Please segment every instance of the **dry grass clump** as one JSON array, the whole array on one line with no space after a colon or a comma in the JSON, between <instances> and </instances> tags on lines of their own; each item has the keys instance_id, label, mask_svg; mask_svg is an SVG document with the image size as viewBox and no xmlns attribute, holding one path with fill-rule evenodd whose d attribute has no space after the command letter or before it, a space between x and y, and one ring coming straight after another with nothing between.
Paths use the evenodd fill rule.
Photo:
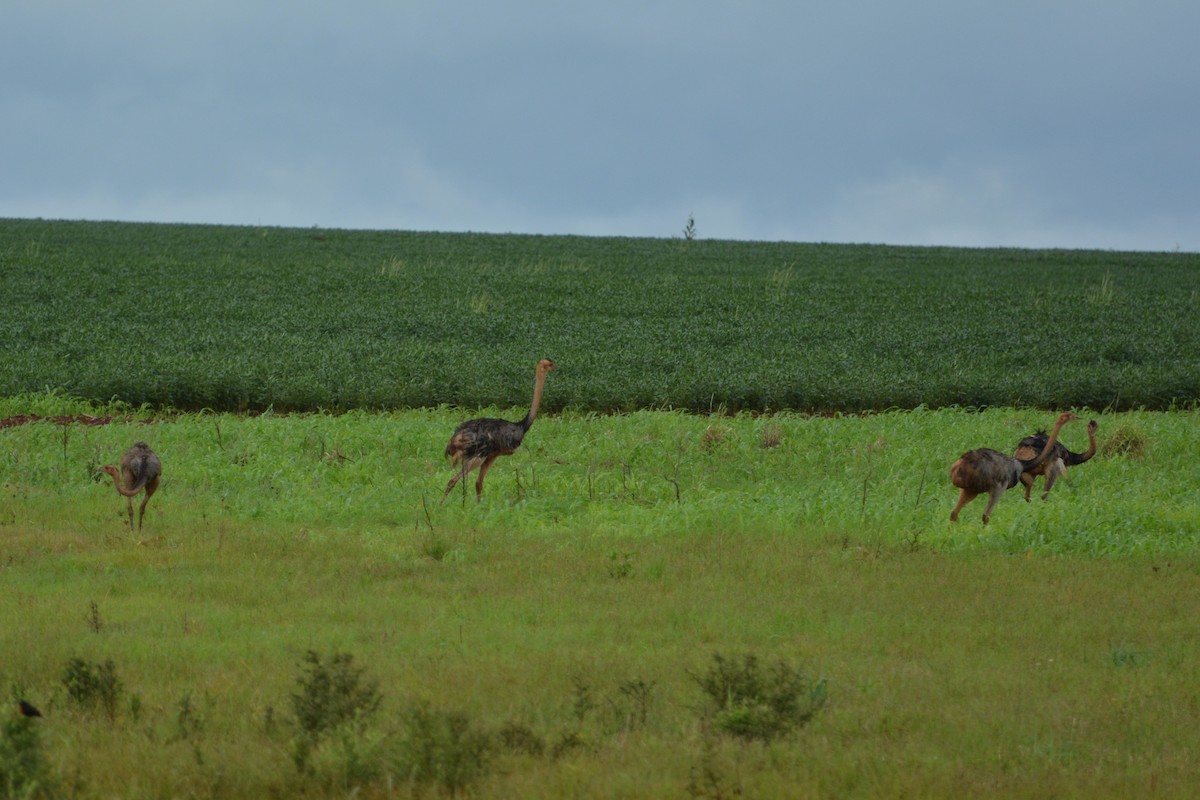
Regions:
<instances>
[{"instance_id":1,"label":"dry grass clump","mask_svg":"<svg viewBox=\"0 0 1200 800\"><path fill-rule=\"evenodd\" d=\"M772 449L781 445L783 437L783 429L778 423L772 422L768 422L761 428L761 444L764 449Z\"/></svg>"},{"instance_id":2,"label":"dry grass clump","mask_svg":"<svg viewBox=\"0 0 1200 800\"><path fill-rule=\"evenodd\" d=\"M730 436L731 432L728 426L718 423L714 423L707 425L701 437L701 448L706 451L712 450L726 442Z\"/></svg>"},{"instance_id":3,"label":"dry grass clump","mask_svg":"<svg viewBox=\"0 0 1200 800\"><path fill-rule=\"evenodd\" d=\"M1148 448L1148 442L1146 436L1137 428L1129 424L1119 424L1113 431L1112 435L1104 441L1100 448L1102 455L1107 457L1124 456L1135 459L1140 459L1146 455Z\"/></svg>"}]
</instances>

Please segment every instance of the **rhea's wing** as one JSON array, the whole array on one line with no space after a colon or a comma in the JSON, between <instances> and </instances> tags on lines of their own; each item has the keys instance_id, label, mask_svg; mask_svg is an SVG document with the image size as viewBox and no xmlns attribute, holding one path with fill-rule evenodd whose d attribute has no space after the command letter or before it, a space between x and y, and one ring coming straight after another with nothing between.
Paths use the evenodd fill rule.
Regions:
<instances>
[{"instance_id":1,"label":"rhea's wing","mask_svg":"<svg viewBox=\"0 0 1200 800\"><path fill-rule=\"evenodd\" d=\"M464 459L486 458L492 455L513 453L519 446L526 430L519 424L500 419L482 418L464 422L456 428L446 448L446 454L455 464Z\"/></svg>"},{"instance_id":2,"label":"rhea's wing","mask_svg":"<svg viewBox=\"0 0 1200 800\"><path fill-rule=\"evenodd\" d=\"M1020 441L1014 454L1015 457L1021 460L1032 460L1039 454L1044 447L1048 439L1048 435L1043 429L1034 434L1026 437Z\"/></svg>"},{"instance_id":3,"label":"rhea's wing","mask_svg":"<svg viewBox=\"0 0 1200 800\"><path fill-rule=\"evenodd\" d=\"M1021 440L1014 454L1015 457L1023 462L1033 462L1044 448L1049 438L1048 434L1043 430ZM1051 452L1043 463L1053 462L1056 458L1067 461L1071 454L1061 442L1056 441L1052 447Z\"/></svg>"},{"instance_id":4,"label":"rhea's wing","mask_svg":"<svg viewBox=\"0 0 1200 800\"><path fill-rule=\"evenodd\" d=\"M133 483L130 489L138 490L161 475L161 463L159 458L145 442L137 442L126 452L122 460L122 470Z\"/></svg>"}]
</instances>

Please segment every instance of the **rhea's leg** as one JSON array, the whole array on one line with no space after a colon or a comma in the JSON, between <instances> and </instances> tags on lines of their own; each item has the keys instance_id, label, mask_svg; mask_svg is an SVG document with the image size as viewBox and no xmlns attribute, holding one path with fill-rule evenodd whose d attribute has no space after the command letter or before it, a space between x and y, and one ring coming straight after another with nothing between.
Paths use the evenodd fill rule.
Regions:
<instances>
[{"instance_id":1,"label":"rhea's leg","mask_svg":"<svg viewBox=\"0 0 1200 800\"><path fill-rule=\"evenodd\" d=\"M140 532L147 504L159 485L160 476L157 476L145 485L145 491L143 500L140 505L138 520L138 531Z\"/></svg>"},{"instance_id":2,"label":"rhea's leg","mask_svg":"<svg viewBox=\"0 0 1200 800\"><path fill-rule=\"evenodd\" d=\"M497 453L489 456L482 464L476 483L477 503L481 500L484 479L488 471L496 459L500 455Z\"/></svg>"},{"instance_id":3,"label":"rhea's leg","mask_svg":"<svg viewBox=\"0 0 1200 800\"><path fill-rule=\"evenodd\" d=\"M1044 492L1042 496L1043 500L1047 499L1050 493L1052 487L1059 476L1065 474L1066 469L1060 458L1047 468L1046 472Z\"/></svg>"},{"instance_id":4,"label":"rhea's leg","mask_svg":"<svg viewBox=\"0 0 1200 800\"><path fill-rule=\"evenodd\" d=\"M126 491L130 491L136 483L136 479L132 472L123 464L121 470L121 474L122 482ZM126 496L128 517L129 519L129 528L132 534L134 530L134 514L132 497Z\"/></svg>"},{"instance_id":5,"label":"rhea's leg","mask_svg":"<svg viewBox=\"0 0 1200 800\"><path fill-rule=\"evenodd\" d=\"M450 492L456 484L465 474L465 468L454 475L448 483L443 495L442 502L444 502Z\"/></svg>"},{"instance_id":6,"label":"rhea's leg","mask_svg":"<svg viewBox=\"0 0 1200 800\"><path fill-rule=\"evenodd\" d=\"M983 515L983 524L987 524L990 519L992 510L996 504L1003 495L1005 488L1001 487L993 487L989 492L989 501Z\"/></svg>"},{"instance_id":7,"label":"rhea's leg","mask_svg":"<svg viewBox=\"0 0 1200 800\"><path fill-rule=\"evenodd\" d=\"M464 460L462 468L449 482L443 495L442 502L444 502L446 498L457 483L467 475L481 463L480 459L476 458L473 458Z\"/></svg>"},{"instance_id":8,"label":"rhea's leg","mask_svg":"<svg viewBox=\"0 0 1200 800\"><path fill-rule=\"evenodd\" d=\"M960 510L977 496L977 493L962 488L957 504L951 513L950 518L951 522L957 521Z\"/></svg>"},{"instance_id":9,"label":"rhea's leg","mask_svg":"<svg viewBox=\"0 0 1200 800\"><path fill-rule=\"evenodd\" d=\"M1026 502L1030 502L1030 494L1035 482L1034 476L1029 473L1025 472L1021 474L1020 479L1025 488L1024 497Z\"/></svg>"}]
</instances>

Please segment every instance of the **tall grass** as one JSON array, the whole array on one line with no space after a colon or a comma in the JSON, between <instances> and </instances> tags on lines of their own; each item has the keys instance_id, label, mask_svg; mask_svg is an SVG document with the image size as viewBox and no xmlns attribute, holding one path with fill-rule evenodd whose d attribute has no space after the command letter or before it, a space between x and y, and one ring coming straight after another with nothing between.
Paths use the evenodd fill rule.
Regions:
<instances>
[{"instance_id":1,"label":"tall grass","mask_svg":"<svg viewBox=\"0 0 1200 800\"><path fill-rule=\"evenodd\" d=\"M171 414L41 396L0 400L0 418L34 409L47 416L118 417L108 425L42 421L0 430L5 505L0 512L0 691L19 692L39 705L40 777L52 796L415 796L432 793L525 797L1016 795L1184 795L1194 786L1197 713L1187 701L1200 661L1186 623L1199 598L1194 413L1099 413L1101 454L1060 481L1048 502L1006 496L986 529L971 512L952 528L946 466L961 450L982 445L1005 448L1049 420L1045 412L1012 409L893 412L864 416L693 416L675 412L545 415L520 450L493 469L480 505L456 495L437 505L450 471L439 451L461 413L447 408L378 414ZM139 438L163 455L165 476L136 544L122 516L123 504L95 470ZM750 664L784 666L777 685L822 692L713 710L700 682L713 666ZM340 707L336 686L371 686L370 715L327 716ZM96 707L71 701L85 671L114 687ZM803 728L760 715L819 700ZM1062 438L1082 450L1082 426L1071 426Z\"/></svg>"},{"instance_id":2,"label":"tall grass","mask_svg":"<svg viewBox=\"0 0 1200 800\"><path fill-rule=\"evenodd\" d=\"M500 460L488 476L483 504L475 505L472 491L456 491L439 503L451 470L439 453L463 413L446 407L405 412L242 416L210 413L166 415L117 407L79 406L68 400L62 407L104 418L117 413L120 424L35 423L1 431L10 456L0 463L0 480L13 488L9 520L53 518L68 504L82 533L109 536L122 505L98 470L136 439L148 441L164 459L164 485L147 510L148 531L169 532L173 519L207 521L212 532L233 521L354 530L364 536L386 539L396 532L485 527L511 535L541 537L567 526L638 537L698 530L791 530L799 527L856 530L885 544L902 539L944 550L987 548L1001 551L1109 555L1191 552L1200 536L1194 493L1195 411L1098 413L1100 456L1072 470L1048 501L1025 502L1013 491L998 504L991 526L979 526L980 503L967 506L957 527L948 526L947 514L956 496L946 477L949 463L965 450L982 445L1004 450L1051 421L1045 411L1004 409L975 412L921 409L861 416L814 417L799 415L703 417L673 412L638 412L624 415L552 414L541 416L518 454ZM1078 452L1086 447L1083 424L1065 427L1062 440ZM19 398L0 402L0 417L38 403ZM518 417L522 410L492 409L482 414Z\"/></svg>"},{"instance_id":3,"label":"tall grass","mask_svg":"<svg viewBox=\"0 0 1200 800\"><path fill-rule=\"evenodd\" d=\"M105 529L122 507L98 470L138 438L149 441L164 461L163 489L148 510L152 530L169 530L172 517L352 528L368 536L389 537L389 531L484 527L524 535L548 535L566 525L613 534L651 535L698 529L860 529L884 542L905 538L941 549L990 547L1005 552L1116 554L1189 552L1196 544L1195 505L1180 502L1195 490L1189 463L1196 446L1195 412L1098 414L1100 456L1073 470L1049 501L1025 504L1017 491L1002 500L988 529L979 527L977 507L967 506L958 528L949 528L946 515L956 496L945 475L952 459L974 446L1008 447L1050 421L1043 411L999 409L979 412L922 409L863 416L818 417L795 415L704 417L654 411L612 416L564 414L542 416L517 455L502 459L488 477L483 504L476 506L470 492L455 492L438 503L451 471L439 454L462 413L444 408L381 414L371 413L237 416L228 414L128 415L120 425L40 422L3 431L11 455L0 465L0 476L20 502L7 515L71 507L73 520L95 530ZM1078 452L1085 449L1082 425L1064 428L1063 439ZM107 417L111 409L66 405ZM482 413L515 416L519 411L486 408ZM15 398L6 410L25 407Z\"/></svg>"}]
</instances>

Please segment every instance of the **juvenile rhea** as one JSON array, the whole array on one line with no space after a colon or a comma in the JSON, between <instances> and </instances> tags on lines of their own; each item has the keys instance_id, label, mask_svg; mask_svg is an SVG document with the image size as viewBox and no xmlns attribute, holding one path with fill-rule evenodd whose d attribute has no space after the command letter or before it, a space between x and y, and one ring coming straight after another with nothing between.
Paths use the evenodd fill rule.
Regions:
<instances>
[{"instance_id":1,"label":"juvenile rhea","mask_svg":"<svg viewBox=\"0 0 1200 800\"><path fill-rule=\"evenodd\" d=\"M1083 453L1070 452L1061 442L1055 444L1050 455L1037 467L1022 473L1020 479L1025 487L1025 500L1029 502L1036 475L1046 476L1042 500L1047 499L1054 484L1058 477L1065 475L1067 466L1073 466L1084 463L1093 457L1096 451L1096 432L1099 424L1094 420L1090 420L1087 426L1089 441L1089 448ZM1045 444L1048 435L1043 430L1020 441L1013 456L1019 459L1033 459Z\"/></svg>"},{"instance_id":2,"label":"juvenile rhea","mask_svg":"<svg viewBox=\"0 0 1200 800\"><path fill-rule=\"evenodd\" d=\"M1024 473L1037 468L1050 456L1062 426L1079 418L1072 413L1066 412L1058 416L1052 431L1041 451L1033 459L1023 460L990 448L980 448L966 452L951 466L950 475L952 484L961 490L959 499L950 516L952 522L957 521L960 510L980 494L988 493L989 501L983 515L983 524L988 524L993 508L1005 491L1017 485Z\"/></svg>"},{"instance_id":3,"label":"juvenile rhea","mask_svg":"<svg viewBox=\"0 0 1200 800\"><path fill-rule=\"evenodd\" d=\"M162 476L162 466L159 458L145 442L137 442L122 455L119 468L113 465L102 466L101 470L113 478L115 487L118 493L127 499L130 530L133 531L133 497L144 491L145 495L140 505L136 530L140 532L147 503L158 487Z\"/></svg>"},{"instance_id":4,"label":"juvenile rhea","mask_svg":"<svg viewBox=\"0 0 1200 800\"><path fill-rule=\"evenodd\" d=\"M477 503L481 498L484 478L495 460L502 455L510 455L518 449L525 435L535 420L540 403L546 374L558 367L551 359L542 359L537 363L534 391L530 409L524 419L519 422L490 418L473 419L462 423L454 431L445 450L445 455L450 458L453 466L461 464L461 468L449 482L442 499L442 503L457 483L474 469L479 469L476 485Z\"/></svg>"}]
</instances>

